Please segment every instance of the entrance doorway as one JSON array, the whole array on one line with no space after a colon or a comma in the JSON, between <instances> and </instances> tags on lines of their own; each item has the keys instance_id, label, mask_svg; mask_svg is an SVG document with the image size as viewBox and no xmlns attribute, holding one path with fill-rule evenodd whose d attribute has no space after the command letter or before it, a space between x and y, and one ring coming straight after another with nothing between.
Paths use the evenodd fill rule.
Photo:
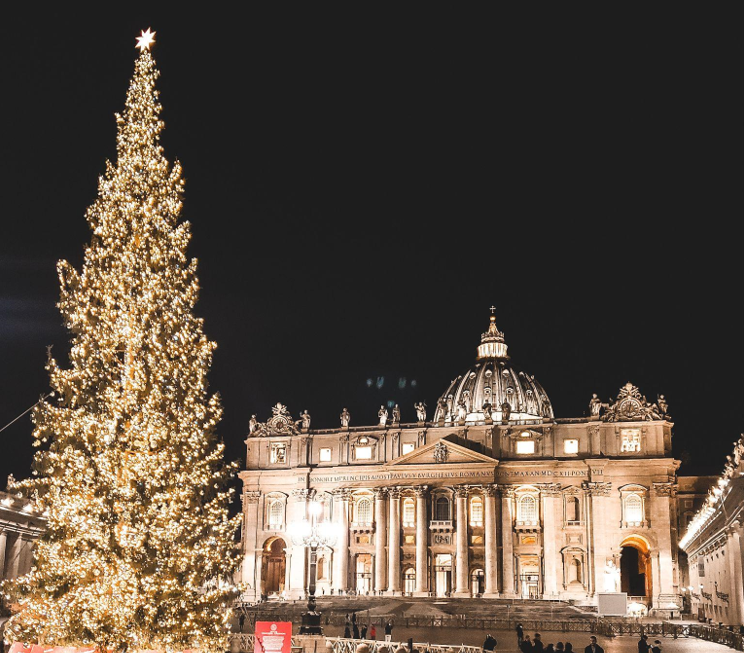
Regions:
<instances>
[{"instance_id":1,"label":"entrance doorway","mask_svg":"<svg viewBox=\"0 0 744 653\"><path fill-rule=\"evenodd\" d=\"M540 562L538 556L519 556L521 594L522 598L532 599L536 599L540 597Z\"/></svg>"},{"instance_id":2,"label":"entrance doorway","mask_svg":"<svg viewBox=\"0 0 744 653\"><path fill-rule=\"evenodd\" d=\"M435 590L436 596L440 597L449 596L451 589L452 563L452 554L437 554L435 557Z\"/></svg>"},{"instance_id":3,"label":"entrance doorway","mask_svg":"<svg viewBox=\"0 0 744 653\"><path fill-rule=\"evenodd\" d=\"M644 597L649 601L653 595L652 588L651 560L648 542L640 536L633 536L626 539L621 545L621 558L620 562L621 580L621 591L626 592L629 596L638 597Z\"/></svg>"},{"instance_id":4,"label":"entrance doorway","mask_svg":"<svg viewBox=\"0 0 744 653\"><path fill-rule=\"evenodd\" d=\"M471 572L471 590L472 596L480 596L484 592L485 584L485 577L483 569L476 569Z\"/></svg>"},{"instance_id":5,"label":"entrance doorway","mask_svg":"<svg viewBox=\"0 0 744 653\"><path fill-rule=\"evenodd\" d=\"M371 554L358 554L356 558L356 590L358 594L369 594L372 589L372 558Z\"/></svg>"},{"instance_id":6,"label":"entrance doorway","mask_svg":"<svg viewBox=\"0 0 744 653\"><path fill-rule=\"evenodd\" d=\"M286 566L286 554L285 552L286 544L282 538L276 538L267 542L264 547L263 556L263 589L262 594L267 595L280 594L284 591Z\"/></svg>"},{"instance_id":7,"label":"entrance doorway","mask_svg":"<svg viewBox=\"0 0 744 653\"><path fill-rule=\"evenodd\" d=\"M409 566L404 572L404 590L405 594L409 595L413 595L415 591L415 569Z\"/></svg>"}]
</instances>

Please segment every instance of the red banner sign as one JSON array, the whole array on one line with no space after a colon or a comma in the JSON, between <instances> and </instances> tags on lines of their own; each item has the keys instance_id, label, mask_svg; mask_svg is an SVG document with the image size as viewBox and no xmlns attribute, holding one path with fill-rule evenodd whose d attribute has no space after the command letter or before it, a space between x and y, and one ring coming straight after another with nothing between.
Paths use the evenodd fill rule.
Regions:
<instances>
[{"instance_id":1,"label":"red banner sign","mask_svg":"<svg viewBox=\"0 0 744 653\"><path fill-rule=\"evenodd\" d=\"M255 621L255 653L291 653L292 622Z\"/></svg>"}]
</instances>

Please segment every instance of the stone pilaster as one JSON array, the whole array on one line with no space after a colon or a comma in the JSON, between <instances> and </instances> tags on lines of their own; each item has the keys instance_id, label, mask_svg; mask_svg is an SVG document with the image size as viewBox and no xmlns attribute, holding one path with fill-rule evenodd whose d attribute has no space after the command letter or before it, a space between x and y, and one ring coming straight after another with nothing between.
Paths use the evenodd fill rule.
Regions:
<instances>
[{"instance_id":1,"label":"stone pilaster","mask_svg":"<svg viewBox=\"0 0 744 653\"><path fill-rule=\"evenodd\" d=\"M427 495L427 486L419 486L414 488L416 493L416 586L414 596L428 596L428 578L429 574L428 551Z\"/></svg>"},{"instance_id":2,"label":"stone pilaster","mask_svg":"<svg viewBox=\"0 0 744 653\"><path fill-rule=\"evenodd\" d=\"M560 540L561 535L559 525L562 512L560 503L562 495L558 484L546 484L540 487L543 504L543 543L544 563L543 598L558 599L558 573L559 565L557 544Z\"/></svg>"},{"instance_id":3,"label":"stone pilaster","mask_svg":"<svg viewBox=\"0 0 744 653\"><path fill-rule=\"evenodd\" d=\"M454 597L468 597L471 595L469 586L468 533L467 504L467 487L457 487L455 491L456 513L456 556L455 565L456 579Z\"/></svg>"},{"instance_id":4,"label":"stone pilaster","mask_svg":"<svg viewBox=\"0 0 744 653\"><path fill-rule=\"evenodd\" d=\"M256 551L260 544L258 540L258 530L262 525L258 512L259 506L260 492L256 490L246 490L243 494L243 510L244 514L243 531L243 559L241 567L241 580L249 590L245 593L257 600L261 598L260 576L256 576ZM4 547L0 542L0 546L4 551Z\"/></svg>"}]
</instances>

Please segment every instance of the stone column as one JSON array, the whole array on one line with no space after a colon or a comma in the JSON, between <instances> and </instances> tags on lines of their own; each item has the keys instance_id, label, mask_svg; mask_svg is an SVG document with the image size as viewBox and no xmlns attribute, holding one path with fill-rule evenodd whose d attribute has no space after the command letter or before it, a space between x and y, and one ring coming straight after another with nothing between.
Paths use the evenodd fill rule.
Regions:
<instances>
[{"instance_id":1,"label":"stone column","mask_svg":"<svg viewBox=\"0 0 744 653\"><path fill-rule=\"evenodd\" d=\"M558 579L558 551L557 544L561 535L559 525L562 513L560 502L561 496L559 484L547 484L541 487L543 518L543 545L544 563L543 598L556 599L558 595L557 583Z\"/></svg>"},{"instance_id":2,"label":"stone column","mask_svg":"<svg viewBox=\"0 0 744 653\"><path fill-rule=\"evenodd\" d=\"M505 598L512 598L516 597L514 573L513 535L514 503L514 489L510 486L500 486L502 498L502 523L503 577L502 593Z\"/></svg>"},{"instance_id":3,"label":"stone column","mask_svg":"<svg viewBox=\"0 0 744 653\"><path fill-rule=\"evenodd\" d=\"M254 576L253 580L257 598L260 599L262 590L262 575L263 553L262 549L254 549L254 558L255 562L254 567ZM285 589L289 586L285 585Z\"/></svg>"},{"instance_id":4,"label":"stone column","mask_svg":"<svg viewBox=\"0 0 744 653\"><path fill-rule=\"evenodd\" d=\"M334 491L334 496L336 503L334 511L339 533L338 540L334 549L334 555L333 588L337 594L344 594L348 589L348 569L349 547L349 491L344 489Z\"/></svg>"},{"instance_id":5,"label":"stone column","mask_svg":"<svg viewBox=\"0 0 744 653\"><path fill-rule=\"evenodd\" d=\"M456 514L456 559L455 563L456 579L454 597L468 597L471 595L468 580L469 565L468 554L468 531L467 508L467 487L461 486L455 488Z\"/></svg>"},{"instance_id":6,"label":"stone column","mask_svg":"<svg viewBox=\"0 0 744 653\"><path fill-rule=\"evenodd\" d=\"M498 596L498 569L496 511L496 488L492 485L485 485L484 490L485 499L484 503L485 515L484 523L485 537L484 541L485 545L485 583L484 598L494 598Z\"/></svg>"},{"instance_id":7,"label":"stone column","mask_svg":"<svg viewBox=\"0 0 744 653\"><path fill-rule=\"evenodd\" d=\"M384 591L387 587L387 573L388 575L386 550L387 538L386 505L386 488L374 488L375 502L375 575L374 590L378 593Z\"/></svg>"},{"instance_id":8,"label":"stone column","mask_svg":"<svg viewBox=\"0 0 744 653\"><path fill-rule=\"evenodd\" d=\"M727 557L729 562L730 576L730 600L729 605L733 608L730 621L733 625L744 625L744 582L742 566L741 549L741 538L737 531L738 523L734 522L727 534Z\"/></svg>"},{"instance_id":9,"label":"stone column","mask_svg":"<svg viewBox=\"0 0 744 653\"><path fill-rule=\"evenodd\" d=\"M401 557L400 534L400 491L397 487L388 489L389 501L389 519L388 568L388 593L391 595L401 595Z\"/></svg>"},{"instance_id":10,"label":"stone column","mask_svg":"<svg viewBox=\"0 0 744 653\"><path fill-rule=\"evenodd\" d=\"M416 584L414 596L428 596L428 579L429 575L428 554L428 533L427 510L427 486L419 486L415 488L416 496L416 561L415 565L416 571Z\"/></svg>"},{"instance_id":11,"label":"stone column","mask_svg":"<svg viewBox=\"0 0 744 653\"><path fill-rule=\"evenodd\" d=\"M0 578L5 578L5 563L6 557L7 535L6 531L0 531Z\"/></svg>"}]
</instances>

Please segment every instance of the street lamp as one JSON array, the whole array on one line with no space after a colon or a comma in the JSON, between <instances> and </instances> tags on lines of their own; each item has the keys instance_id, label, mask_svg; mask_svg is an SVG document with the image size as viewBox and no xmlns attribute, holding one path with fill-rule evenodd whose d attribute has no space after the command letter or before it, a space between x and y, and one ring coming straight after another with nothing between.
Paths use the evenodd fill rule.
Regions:
<instances>
[{"instance_id":1,"label":"street lamp","mask_svg":"<svg viewBox=\"0 0 744 653\"><path fill-rule=\"evenodd\" d=\"M298 546L309 547L310 551L310 560L308 586L308 595L307 612L303 614L300 634L322 635L321 616L316 610L315 592L316 584L317 552L318 547L332 547L337 539L337 525L327 521L318 521L323 511L323 504L316 501L311 501L308 507L309 519L305 518L289 524L288 533L293 543Z\"/></svg>"}]
</instances>

